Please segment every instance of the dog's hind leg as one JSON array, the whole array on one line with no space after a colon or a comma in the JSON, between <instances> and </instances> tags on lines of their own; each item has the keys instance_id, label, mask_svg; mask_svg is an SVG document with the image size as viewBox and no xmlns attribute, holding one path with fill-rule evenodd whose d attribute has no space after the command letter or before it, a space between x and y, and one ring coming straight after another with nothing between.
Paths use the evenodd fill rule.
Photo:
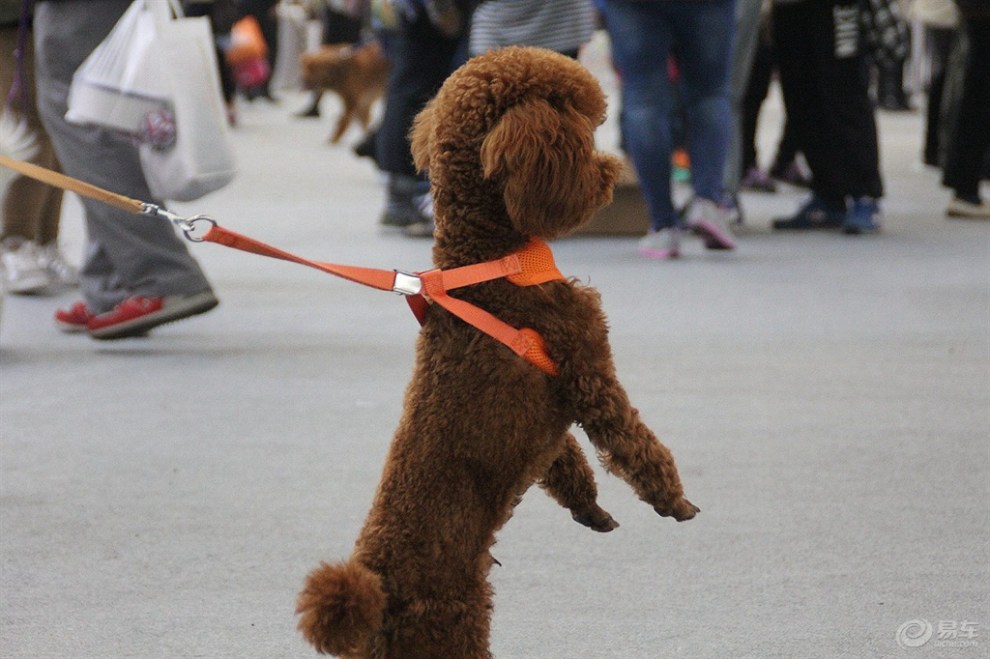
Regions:
<instances>
[{"instance_id":1,"label":"dog's hind leg","mask_svg":"<svg viewBox=\"0 0 990 659\"><path fill-rule=\"evenodd\" d=\"M561 453L553 460L545 475L539 480L539 485L560 504L571 511L574 520L596 531L607 532L619 526L609 513L597 504L597 489L593 471L574 436L568 432L563 437Z\"/></svg>"}]
</instances>

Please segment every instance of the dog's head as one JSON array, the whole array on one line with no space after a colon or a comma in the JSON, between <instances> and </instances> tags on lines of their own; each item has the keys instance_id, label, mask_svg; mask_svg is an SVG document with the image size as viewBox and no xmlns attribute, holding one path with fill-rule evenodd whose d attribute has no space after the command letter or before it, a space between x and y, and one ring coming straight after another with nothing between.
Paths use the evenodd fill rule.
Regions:
<instances>
[{"instance_id":1,"label":"dog's head","mask_svg":"<svg viewBox=\"0 0 990 659\"><path fill-rule=\"evenodd\" d=\"M605 118L606 102L600 87L589 71L577 61L547 50L528 47L510 47L473 58L450 76L435 97L416 118L411 134L413 158L418 168L429 171L436 203L437 239L481 237L479 231L505 236L514 241L536 237L549 239L573 230L588 220L597 209L609 202L620 165L617 158L594 151L594 131Z\"/></svg>"}]
</instances>

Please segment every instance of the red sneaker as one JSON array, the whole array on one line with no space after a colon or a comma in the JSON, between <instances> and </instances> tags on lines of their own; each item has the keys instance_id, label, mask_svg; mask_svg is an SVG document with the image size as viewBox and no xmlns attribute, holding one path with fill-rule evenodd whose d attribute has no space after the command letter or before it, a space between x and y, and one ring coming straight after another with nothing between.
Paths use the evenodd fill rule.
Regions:
<instances>
[{"instance_id":1,"label":"red sneaker","mask_svg":"<svg viewBox=\"0 0 990 659\"><path fill-rule=\"evenodd\" d=\"M141 336L157 326L206 312L217 306L219 302L212 291L207 290L197 294L156 297L133 296L124 300L111 311L91 317L87 324L88 333L94 338L107 340Z\"/></svg>"},{"instance_id":2,"label":"red sneaker","mask_svg":"<svg viewBox=\"0 0 990 659\"><path fill-rule=\"evenodd\" d=\"M71 306L68 310L60 309L56 311L54 318L57 328L66 333L77 333L86 331L90 320L95 316L84 303L80 301Z\"/></svg>"}]
</instances>

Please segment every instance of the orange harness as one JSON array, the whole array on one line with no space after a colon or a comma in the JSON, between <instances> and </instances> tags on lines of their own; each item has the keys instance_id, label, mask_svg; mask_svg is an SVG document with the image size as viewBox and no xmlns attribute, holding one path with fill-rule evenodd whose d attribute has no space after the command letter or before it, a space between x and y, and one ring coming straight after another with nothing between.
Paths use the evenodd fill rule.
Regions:
<instances>
[{"instance_id":1,"label":"orange harness","mask_svg":"<svg viewBox=\"0 0 990 659\"><path fill-rule=\"evenodd\" d=\"M156 205L127 197L48 169L0 154L0 165L50 185L54 185L134 214L167 219L181 229L189 240L196 242L209 241L257 254L306 265L367 286L403 294L420 323L424 321L426 306L433 301L468 323L496 339L548 375L557 375L556 365L547 355L542 337L534 330L527 328L517 329L472 304L448 295L448 291L470 285L505 277L518 286L530 286L564 278L556 268L551 250L543 241L535 240L516 252L497 260L446 270L435 270L413 273L338 265L305 259L220 227L213 220L201 215L186 219ZM207 222L211 227L200 238L195 227L197 222Z\"/></svg>"},{"instance_id":2,"label":"orange harness","mask_svg":"<svg viewBox=\"0 0 990 659\"><path fill-rule=\"evenodd\" d=\"M500 259L446 270L437 269L414 273L341 265L305 259L221 227L207 219L212 225L202 237L194 240L213 242L252 253L302 264L366 286L399 293L405 296L412 311L420 323L424 322L426 310L430 301L437 304L469 324L496 339L548 375L557 375L556 366L547 354L542 337L534 330L527 328L517 329L477 306L449 295L448 291L504 277L517 286L531 286L565 278L556 267L550 247L544 242L535 239L521 249Z\"/></svg>"}]
</instances>

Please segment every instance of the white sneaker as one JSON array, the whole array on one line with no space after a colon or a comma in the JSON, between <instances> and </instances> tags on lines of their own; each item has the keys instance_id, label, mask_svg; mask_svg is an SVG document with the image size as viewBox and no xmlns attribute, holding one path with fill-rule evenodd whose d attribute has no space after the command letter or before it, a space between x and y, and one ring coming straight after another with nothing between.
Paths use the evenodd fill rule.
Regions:
<instances>
[{"instance_id":1,"label":"white sneaker","mask_svg":"<svg viewBox=\"0 0 990 659\"><path fill-rule=\"evenodd\" d=\"M680 244L681 230L677 227L666 227L658 230L652 230L639 241L638 250L642 255L659 260L668 260L680 257Z\"/></svg>"},{"instance_id":2,"label":"white sneaker","mask_svg":"<svg viewBox=\"0 0 990 659\"><path fill-rule=\"evenodd\" d=\"M686 223L693 233L701 237L707 249L720 250L730 250L735 249L735 243L728 225L728 213L712 200L696 196L690 203L684 214Z\"/></svg>"},{"instance_id":3,"label":"white sneaker","mask_svg":"<svg viewBox=\"0 0 990 659\"><path fill-rule=\"evenodd\" d=\"M0 247L0 264L2 264L2 281L4 289L8 292L14 294L33 294L41 292L48 288L52 283L52 277L45 268L40 265L38 248L35 242L15 239L7 239Z\"/></svg>"},{"instance_id":4,"label":"white sneaker","mask_svg":"<svg viewBox=\"0 0 990 659\"><path fill-rule=\"evenodd\" d=\"M55 240L48 244L38 248L39 264L46 269L55 285L63 287L75 287L79 285L78 270L66 261Z\"/></svg>"},{"instance_id":5,"label":"white sneaker","mask_svg":"<svg viewBox=\"0 0 990 659\"><path fill-rule=\"evenodd\" d=\"M432 194L429 192L414 196L413 201L420 217L423 218L419 221L415 221L407 225L403 228L403 232L407 237L422 238L433 238L435 229L434 216L434 207Z\"/></svg>"},{"instance_id":6,"label":"white sneaker","mask_svg":"<svg viewBox=\"0 0 990 659\"><path fill-rule=\"evenodd\" d=\"M957 197L953 197L948 206L946 212L947 216L955 218L978 219L990 219L990 201L984 200L979 203L974 203Z\"/></svg>"}]
</instances>

